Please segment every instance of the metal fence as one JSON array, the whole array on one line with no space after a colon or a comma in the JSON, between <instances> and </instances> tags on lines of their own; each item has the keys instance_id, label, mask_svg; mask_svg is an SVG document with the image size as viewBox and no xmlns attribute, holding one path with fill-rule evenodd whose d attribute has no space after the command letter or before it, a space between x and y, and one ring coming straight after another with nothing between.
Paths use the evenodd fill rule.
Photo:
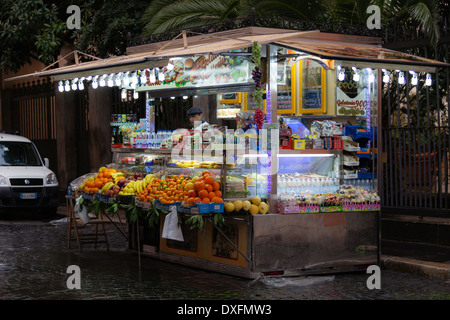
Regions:
<instances>
[{"instance_id":1,"label":"metal fence","mask_svg":"<svg viewBox=\"0 0 450 320\"><path fill-rule=\"evenodd\" d=\"M404 72L405 80L404 84L399 83L398 72L388 84L384 84L382 110L383 127L382 134L383 173L382 180L382 205L385 212L429 216L450 217L449 180L449 165L450 129L448 119L449 115L448 108L449 104L450 74L448 69L436 69L436 72L431 74L432 85L426 86L426 73L419 73L419 81L417 85L411 84L412 75L408 72ZM412 33L415 37L405 38L393 30L385 40L386 47L442 61L449 62L448 47L449 42L446 22L444 26L441 40L436 47L430 46L428 40L421 37L419 33Z\"/></svg>"},{"instance_id":2,"label":"metal fence","mask_svg":"<svg viewBox=\"0 0 450 320\"><path fill-rule=\"evenodd\" d=\"M54 86L52 81L45 79L38 79L15 86L12 91L12 114L13 128L19 131L21 135L25 136L31 140L56 140L56 107Z\"/></svg>"}]
</instances>

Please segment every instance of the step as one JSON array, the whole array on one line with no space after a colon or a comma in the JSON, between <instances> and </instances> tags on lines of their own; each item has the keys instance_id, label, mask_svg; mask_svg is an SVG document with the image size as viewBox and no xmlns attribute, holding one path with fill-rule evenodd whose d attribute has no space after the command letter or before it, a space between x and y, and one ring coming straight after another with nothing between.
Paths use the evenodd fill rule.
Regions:
<instances>
[{"instance_id":1,"label":"step","mask_svg":"<svg viewBox=\"0 0 450 320\"><path fill-rule=\"evenodd\" d=\"M381 214L381 225L380 227L382 240L399 241L409 243L415 243L426 244L445 247L450 247L450 218L425 217L421 218L417 216L409 215L387 214Z\"/></svg>"}]
</instances>

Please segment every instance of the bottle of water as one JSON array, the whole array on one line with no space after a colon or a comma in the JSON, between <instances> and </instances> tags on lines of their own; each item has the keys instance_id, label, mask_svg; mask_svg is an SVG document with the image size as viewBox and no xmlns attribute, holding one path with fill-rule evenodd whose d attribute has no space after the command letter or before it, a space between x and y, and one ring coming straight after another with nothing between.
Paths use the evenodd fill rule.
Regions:
<instances>
[{"instance_id":1,"label":"bottle of water","mask_svg":"<svg viewBox=\"0 0 450 320\"><path fill-rule=\"evenodd\" d=\"M146 131L145 134L144 138L144 142L145 148L150 148L150 143L149 138L150 140L150 135L149 131Z\"/></svg>"},{"instance_id":2,"label":"bottle of water","mask_svg":"<svg viewBox=\"0 0 450 320\"><path fill-rule=\"evenodd\" d=\"M149 143L148 148L153 149L154 147L154 132L152 131L149 135Z\"/></svg>"},{"instance_id":3,"label":"bottle of water","mask_svg":"<svg viewBox=\"0 0 450 320\"><path fill-rule=\"evenodd\" d=\"M142 148L142 136L140 132L139 131L136 135L134 141L135 139L134 146L137 148Z\"/></svg>"},{"instance_id":4,"label":"bottle of water","mask_svg":"<svg viewBox=\"0 0 450 320\"><path fill-rule=\"evenodd\" d=\"M155 139L155 148L158 149L160 148L160 141L162 133L162 131L160 130L156 132Z\"/></svg>"}]
</instances>

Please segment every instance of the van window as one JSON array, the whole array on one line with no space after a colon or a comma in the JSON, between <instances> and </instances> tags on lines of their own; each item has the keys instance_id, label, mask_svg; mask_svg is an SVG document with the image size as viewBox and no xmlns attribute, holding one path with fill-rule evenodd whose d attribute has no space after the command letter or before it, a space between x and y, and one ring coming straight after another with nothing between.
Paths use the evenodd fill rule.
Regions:
<instances>
[{"instance_id":1,"label":"van window","mask_svg":"<svg viewBox=\"0 0 450 320\"><path fill-rule=\"evenodd\" d=\"M2 141L0 144L0 166L41 166L42 164L38 153L36 149L32 143L26 142Z\"/></svg>"}]
</instances>

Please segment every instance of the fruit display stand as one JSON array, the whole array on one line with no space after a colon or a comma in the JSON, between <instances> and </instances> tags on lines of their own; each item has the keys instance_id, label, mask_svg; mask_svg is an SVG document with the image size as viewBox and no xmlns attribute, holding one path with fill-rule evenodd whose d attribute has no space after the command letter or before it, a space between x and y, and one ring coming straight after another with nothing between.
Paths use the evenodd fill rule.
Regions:
<instances>
[{"instance_id":1,"label":"fruit display stand","mask_svg":"<svg viewBox=\"0 0 450 320\"><path fill-rule=\"evenodd\" d=\"M267 188L268 177L262 164L258 162L249 163L237 158L235 165L228 167L224 165L219 168L211 163L183 162L174 165L170 150L116 149L114 159L158 156L160 160L151 164L114 163L133 178L140 179L138 172L144 174L144 181L151 176L157 180L156 176L170 178L190 177L184 187L205 172L209 173L220 186L223 202L213 203L189 203L183 200L169 202L159 199L149 202L140 195L142 188L135 196L135 205L140 208L145 216L152 210L159 211L159 221L151 227L146 222L130 223L130 231L128 249L145 256L247 278L255 278L261 276L297 275L355 271L364 266L378 263L378 236L375 231L379 215L374 204L371 211L346 207L329 195L320 199L297 201L294 206L288 206L280 196L277 211L269 211ZM282 160L279 165L288 173L280 173L278 193L283 195L283 190L295 190L292 186L285 188L283 183L290 183L290 174L295 174L301 180L300 169L292 166L293 161L289 157L303 156L295 161L298 166L316 171L305 176L310 185L304 188L326 191L340 186L327 187L315 183L320 180L321 174L338 174L342 169L342 151L294 150L280 150L280 154L288 160L289 166L285 169ZM179 217L182 240L163 237L166 218L174 207ZM349 189L345 196L352 194L356 191ZM302 194L302 187L294 191ZM195 192L195 182L191 186ZM151 183L146 186L152 188Z\"/></svg>"}]
</instances>

